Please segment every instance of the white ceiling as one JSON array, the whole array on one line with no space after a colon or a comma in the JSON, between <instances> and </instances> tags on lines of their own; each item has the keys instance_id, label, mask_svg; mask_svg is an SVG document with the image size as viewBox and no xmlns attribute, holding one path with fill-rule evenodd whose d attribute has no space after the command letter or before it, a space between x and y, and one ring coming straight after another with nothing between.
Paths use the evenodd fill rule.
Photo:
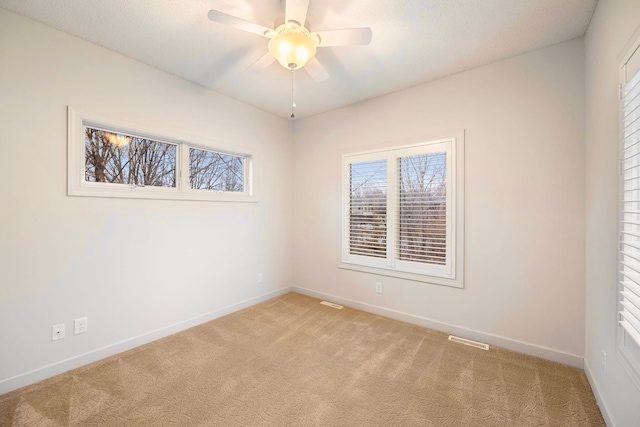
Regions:
<instances>
[{"instance_id":1,"label":"white ceiling","mask_svg":"<svg viewBox=\"0 0 640 427\"><path fill-rule=\"evenodd\" d=\"M369 27L373 30L373 41L367 46L318 48L317 57L332 77L321 83L316 83L303 71L296 72L297 118L304 117L388 93L584 35L598 0L310 0L307 21L312 30ZM0 0L1 7L29 17L203 86L284 117L289 117L291 97L291 73L275 63L257 76L243 71L266 52L268 39L208 21L207 12L214 9L270 27L285 14L280 0Z\"/></svg>"}]
</instances>

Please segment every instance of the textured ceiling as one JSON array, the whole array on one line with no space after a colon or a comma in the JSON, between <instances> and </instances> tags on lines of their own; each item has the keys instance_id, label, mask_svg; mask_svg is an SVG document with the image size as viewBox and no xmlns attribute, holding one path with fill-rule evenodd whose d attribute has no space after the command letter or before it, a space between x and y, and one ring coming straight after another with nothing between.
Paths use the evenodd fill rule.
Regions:
<instances>
[{"instance_id":1,"label":"textured ceiling","mask_svg":"<svg viewBox=\"0 0 640 427\"><path fill-rule=\"evenodd\" d=\"M373 29L373 41L367 46L318 48L317 56L331 76L328 80L317 84L303 71L296 72L297 109L296 118L308 116L426 82L437 78L582 36L585 32L598 0L309 0L308 23L312 30L369 27ZM290 114L291 90L291 73L275 63L257 75L243 71L267 51L268 39L211 22L207 18L207 11L214 9L270 27L283 18L284 10L280 0L0 0L0 7L21 14L221 93L284 117Z\"/></svg>"}]
</instances>

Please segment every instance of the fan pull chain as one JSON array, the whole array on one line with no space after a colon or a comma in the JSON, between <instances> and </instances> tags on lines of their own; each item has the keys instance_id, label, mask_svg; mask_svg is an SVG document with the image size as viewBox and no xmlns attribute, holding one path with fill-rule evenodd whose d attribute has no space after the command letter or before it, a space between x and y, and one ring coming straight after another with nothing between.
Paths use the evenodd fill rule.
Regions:
<instances>
[{"instance_id":1,"label":"fan pull chain","mask_svg":"<svg viewBox=\"0 0 640 427\"><path fill-rule=\"evenodd\" d=\"M295 97L295 69L293 69L291 70L292 74L292 107L291 118L295 118L295 110L296 106Z\"/></svg>"}]
</instances>

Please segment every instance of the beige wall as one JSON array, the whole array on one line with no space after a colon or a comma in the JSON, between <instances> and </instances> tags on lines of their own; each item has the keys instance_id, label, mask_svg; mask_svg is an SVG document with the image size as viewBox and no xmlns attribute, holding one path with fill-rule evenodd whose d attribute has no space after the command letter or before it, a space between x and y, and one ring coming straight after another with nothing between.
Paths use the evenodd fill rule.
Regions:
<instances>
[{"instance_id":1,"label":"beige wall","mask_svg":"<svg viewBox=\"0 0 640 427\"><path fill-rule=\"evenodd\" d=\"M49 27L0 9L0 169L3 178L0 188L0 362L0 392L159 336L257 300L291 284L292 139L290 122L225 97ZM231 203L66 197L67 173L67 105L122 119L191 136L193 142L210 145L220 142L228 146L239 144L257 151L256 177L261 191L260 203ZM88 316L89 333L73 337L73 318ZM67 338L51 342L51 325L66 323ZM264 283L257 284L257 274L264 273Z\"/></svg>"},{"instance_id":2,"label":"beige wall","mask_svg":"<svg viewBox=\"0 0 640 427\"><path fill-rule=\"evenodd\" d=\"M296 122L294 128L294 285L311 294L355 305L366 309L582 367L584 344L584 151L583 145L584 67L582 39L578 39ZM337 182L339 152L435 135L460 130L466 133L465 186L466 214L465 285L464 290L338 269L336 240L339 218ZM375 281L383 282L383 294L374 293Z\"/></svg>"},{"instance_id":3,"label":"beige wall","mask_svg":"<svg viewBox=\"0 0 640 427\"><path fill-rule=\"evenodd\" d=\"M640 2L633 0L600 0L585 38L586 64L586 301L586 338L585 365L601 408L607 414L611 425L622 426L637 426L640 421L640 389L634 385L616 353L617 303L617 263L617 172L618 128L618 58L626 44L640 25ZM603 349L607 355L606 374L601 367Z\"/></svg>"}]
</instances>

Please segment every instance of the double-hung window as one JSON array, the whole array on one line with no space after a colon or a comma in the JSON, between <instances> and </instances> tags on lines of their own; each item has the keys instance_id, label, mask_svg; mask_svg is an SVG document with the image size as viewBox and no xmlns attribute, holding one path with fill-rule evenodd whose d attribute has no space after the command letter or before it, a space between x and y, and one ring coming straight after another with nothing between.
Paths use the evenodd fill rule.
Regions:
<instances>
[{"instance_id":1,"label":"double-hung window","mask_svg":"<svg viewBox=\"0 0 640 427\"><path fill-rule=\"evenodd\" d=\"M228 201L255 201L252 179L253 153L224 148L220 145L207 146L193 143L179 135L163 130L151 129L69 108L69 132L68 191L70 195L110 197Z\"/></svg>"},{"instance_id":2,"label":"double-hung window","mask_svg":"<svg viewBox=\"0 0 640 427\"><path fill-rule=\"evenodd\" d=\"M462 169L463 141L462 134L450 137L399 147L376 149L365 152L351 153L342 155L340 255L339 266L362 271L454 286L462 287L462 241L463 224Z\"/></svg>"},{"instance_id":3,"label":"double-hung window","mask_svg":"<svg viewBox=\"0 0 640 427\"><path fill-rule=\"evenodd\" d=\"M619 185L619 246L618 259L619 263L618 300L618 349L622 362L636 384L640 388L640 36L627 48L621 62L620 75L620 141L619 156L620 162Z\"/></svg>"}]
</instances>

